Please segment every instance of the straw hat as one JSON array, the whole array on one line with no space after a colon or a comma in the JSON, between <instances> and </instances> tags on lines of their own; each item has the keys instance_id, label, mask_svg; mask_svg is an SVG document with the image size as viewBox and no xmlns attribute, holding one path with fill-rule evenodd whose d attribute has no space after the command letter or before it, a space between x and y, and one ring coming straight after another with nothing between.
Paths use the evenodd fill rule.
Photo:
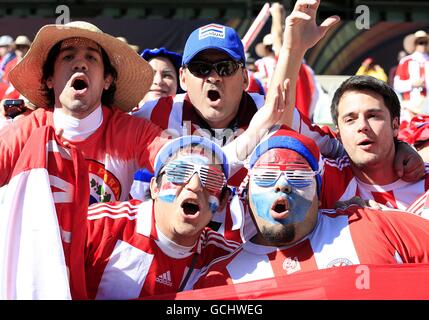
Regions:
<instances>
[{"instance_id":1,"label":"straw hat","mask_svg":"<svg viewBox=\"0 0 429 320\"><path fill-rule=\"evenodd\" d=\"M13 44L13 38L11 36L7 35L4 35L0 37L0 47L8 47Z\"/></svg>"},{"instance_id":2,"label":"straw hat","mask_svg":"<svg viewBox=\"0 0 429 320\"><path fill-rule=\"evenodd\" d=\"M31 47L31 42L28 37L24 35L21 35L17 37L14 42L14 46L20 45L25 46Z\"/></svg>"},{"instance_id":3,"label":"straw hat","mask_svg":"<svg viewBox=\"0 0 429 320\"><path fill-rule=\"evenodd\" d=\"M153 71L150 65L143 59L127 44L108 34L104 33L94 25L83 21L76 21L61 25L47 25L41 28L37 34L26 56L10 71L9 76L10 81L17 90L37 107L47 107L47 100L41 91L42 85L41 81L43 65L51 48L57 43L68 38L80 37L89 39L99 44L106 52L112 65L117 71L116 90L113 103L114 106L126 112L130 111L134 107L138 104L148 91L153 81Z\"/></svg>"},{"instance_id":4,"label":"straw hat","mask_svg":"<svg viewBox=\"0 0 429 320\"><path fill-rule=\"evenodd\" d=\"M132 49L138 53L139 51L139 46L137 45L129 44L127 39L125 37L119 36L117 37L115 37L119 40L128 44Z\"/></svg>"},{"instance_id":5,"label":"straw hat","mask_svg":"<svg viewBox=\"0 0 429 320\"><path fill-rule=\"evenodd\" d=\"M404 39L403 44L405 51L407 51L408 54L412 54L415 51L416 45L415 43L417 39L421 38L425 38L428 42L429 40L429 36L426 32L422 30L419 30L415 32L415 33L407 35Z\"/></svg>"}]
</instances>

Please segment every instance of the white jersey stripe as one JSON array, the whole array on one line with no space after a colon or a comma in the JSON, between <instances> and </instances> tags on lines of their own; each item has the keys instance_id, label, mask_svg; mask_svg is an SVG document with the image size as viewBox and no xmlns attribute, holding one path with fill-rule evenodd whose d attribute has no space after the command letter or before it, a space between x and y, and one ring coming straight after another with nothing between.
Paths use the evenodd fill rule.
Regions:
<instances>
[{"instance_id":1,"label":"white jersey stripe","mask_svg":"<svg viewBox=\"0 0 429 320\"><path fill-rule=\"evenodd\" d=\"M244 250L242 250L231 262L227 267L227 270L231 277L232 282L235 284L254 280L265 279L274 277L274 272L271 265L267 255L258 255L250 253Z\"/></svg>"},{"instance_id":2,"label":"white jersey stripe","mask_svg":"<svg viewBox=\"0 0 429 320\"><path fill-rule=\"evenodd\" d=\"M133 220L137 218L137 215L131 215L127 212L122 214L110 214L106 212L98 215L94 215L90 216L87 217L88 220L94 220L106 217L113 218L111 219L128 218L129 220Z\"/></svg>"},{"instance_id":3,"label":"white jersey stripe","mask_svg":"<svg viewBox=\"0 0 429 320\"><path fill-rule=\"evenodd\" d=\"M128 207L122 207L124 208L112 209L106 210L106 208L100 208L97 210L93 210L89 216L97 215L104 212L108 212L108 213L113 215L119 213L128 213L131 215L135 214L138 210L138 208L132 209L126 208Z\"/></svg>"},{"instance_id":4,"label":"white jersey stripe","mask_svg":"<svg viewBox=\"0 0 429 320\"><path fill-rule=\"evenodd\" d=\"M335 265L339 265L360 264L359 260L349 228L348 216L346 215L333 218L319 213L316 231L310 235L310 242L318 268L322 269L331 267ZM341 255L339 259L338 257L340 253L338 248L341 248Z\"/></svg>"},{"instance_id":5,"label":"white jersey stripe","mask_svg":"<svg viewBox=\"0 0 429 320\"><path fill-rule=\"evenodd\" d=\"M139 206L139 204L133 205L129 202L120 202L120 203L116 205L112 205L108 203L102 203L94 204L90 206L88 212L91 212L99 210L104 208L110 210L112 209L123 208L137 209Z\"/></svg>"},{"instance_id":6,"label":"white jersey stripe","mask_svg":"<svg viewBox=\"0 0 429 320\"><path fill-rule=\"evenodd\" d=\"M152 263L154 255L145 252L132 246L125 242L118 240L114 250L111 255L108 263L104 271L97 293L96 299L134 299L138 298L143 286L149 269Z\"/></svg>"}]
</instances>

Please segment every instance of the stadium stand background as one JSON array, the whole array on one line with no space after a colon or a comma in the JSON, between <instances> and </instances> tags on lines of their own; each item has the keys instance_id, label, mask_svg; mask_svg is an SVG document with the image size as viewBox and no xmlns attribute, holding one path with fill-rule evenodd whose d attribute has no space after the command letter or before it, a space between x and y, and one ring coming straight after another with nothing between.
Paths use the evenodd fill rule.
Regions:
<instances>
[{"instance_id":1,"label":"stadium stand background","mask_svg":"<svg viewBox=\"0 0 429 320\"><path fill-rule=\"evenodd\" d=\"M70 9L71 20L86 20L96 24L104 31L116 36L124 36L133 44L139 45L140 49L164 46L176 51L181 52L187 37L191 31L197 27L210 22L218 22L232 26L243 36L265 2L258 0L175 0L140 0L128 1L110 0L106 1L94 0L65 0L61 1L47 0L0 0L0 34L9 34L14 37L20 34L27 34L31 39L43 24L54 23L59 14L54 13L58 5L67 5ZM418 29L429 30L429 1L360 1L356 0L336 1L328 1L322 0L319 11L320 20L337 13L343 21L322 41L307 53L306 60L318 75L341 75L354 74L362 61L368 56L374 57L386 71L396 63L397 52L402 49L402 41L404 36ZM356 28L355 19L360 15L355 13L356 7L363 4L370 8L371 26L368 30L360 30ZM261 41L263 35L269 32L270 20L254 43ZM281 1L288 13L296 1ZM254 55L254 45L249 51Z\"/></svg>"}]
</instances>

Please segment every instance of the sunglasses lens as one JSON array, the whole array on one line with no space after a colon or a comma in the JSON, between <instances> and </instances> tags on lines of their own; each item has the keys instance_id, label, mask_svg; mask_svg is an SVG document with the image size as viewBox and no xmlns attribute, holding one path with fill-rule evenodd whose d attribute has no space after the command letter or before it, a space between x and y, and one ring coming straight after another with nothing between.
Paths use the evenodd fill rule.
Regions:
<instances>
[{"instance_id":1,"label":"sunglasses lens","mask_svg":"<svg viewBox=\"0 0 429 320\"><path fill-rule=\"evenodd\" d=\"M207 190L210 193L215 193L220 191L224 186L226 182L225 176L221 170L207 166L199 166L192 163L189 163L178 160L173 160L166 166L165 170L166 176L168 181L177 185L183 185L189 182L194 173L198 173L198 175L202 184Z\"/></svg>"},{"instance_id":2,"label":"sunglasses lens","mask_svg":"<svg viewBox=\"0 0 429 320\"><path fill-rule=\"evenodd\" d=\"M191 73L198 77L202 77L207 76L210 72L212 68L212 65L208 63L202 62L190 62L187 67Z\"/></svg>"},{"instance_id":3,"label":"sunglasses lens","mask_svg":"<svg viewBox=\"0 0 429 320\"><path fill-rule=\"evenodd\" d=\"M261 187L269 187L274 185L278 179L281 172L282 171L272 170L254 170L253 175L253 179L256 184L257 185Z\"/></svg>"},{"instance_id":4,"label":"sunglasses lens","mask_svg":"<svg viewBox=\"0 0 429 320\"><path fill-rule=\"evenodd\" d=\"M203 77L208 76L213 68L214 68L217 74L222 77L230 76L236 72L239 67L239 63L231 60L227 60L225 61L221 61L213 64L204 62L197 61L189 63L187 67L191 73L198 77Z\"/></svg>"},{"instance_id":5,"label":"sunglasses lens","mask_svg":"<svg viewBox=\"0 0 429 320\"><path fill-rule=\"evenodd\" d=\"M230 76L235 73L238 68L238 64L234 61L223 61L215 64L215 69L219 76Z\"/></svg>"},{"instance_id":6,"label":"sunglasses lens","mask_svg":"<svg viewBox=\"0 0 429 320\"><path fill-rule=\"evenodd\" d=\"M283 172L289 184L297 188L304 188L310 186L313 181L313 177L317 174L313 171L289 170L288 171L260 169L255 169L252 173L252 178L256 185L263 187L270 187L274 185L277 181Z\"/></svg>"},{"instance_id":7,"label":"sunglasses lens","mask_svg":"<svg viewBox=\"0 0 429 320\"><path fill-rule=\"evenodd\" d=\"M186 183L191 177L194 171L193 166L190 164L178 161L171 161L166 167L165 171L166 175L168 181L178 185L182 185Z\"/></svg>"}]
</instances>

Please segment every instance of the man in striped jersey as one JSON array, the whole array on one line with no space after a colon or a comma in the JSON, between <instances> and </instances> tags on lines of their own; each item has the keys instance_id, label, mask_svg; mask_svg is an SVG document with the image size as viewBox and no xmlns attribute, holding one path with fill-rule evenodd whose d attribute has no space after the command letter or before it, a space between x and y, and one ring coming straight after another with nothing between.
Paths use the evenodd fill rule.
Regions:
<instances>
[{"instance_id":1,"label":"man in striped jersey","mask_svg":"<svg viewBox=\"0 0 429 320\"><path fill-rule=\"evenodd\" d=\"M319 150L312 140L283 126L256 148L250 159L250 166L247 198L248 204L248 211L256 227L253 237L234 252L228 256L217 259L201 271L196 281L192 281L193 289L264 279L306 271L357 264L429 263L429 222L419 217L399 211L382 211L354 205L342 210L318 210L319 196L322 188L319 166Z\"/></svg>"},{"instance_id":2,"label":"man in striped jersey","mask_svg":"<svg viewBox=\"0 0 429 320\"><path fill-rule=\"evenodd\" d=\"M151 200L146 201L132 200L128 202L98 204L90 207L88 217L88 233L85 257L88 294L90 299L135 299L157 294L173 293L183 290L190 276L206 265L213 259L230 253L237 247L238 243L226 240L219 234L206 227L215 212L224 206L228 197L226 183L229 173L229 164L221 148L209 139L195 136L185 136L173 140L162 148L155 159L155 176L151 182Z\"/></svg>"}]
</instances>

